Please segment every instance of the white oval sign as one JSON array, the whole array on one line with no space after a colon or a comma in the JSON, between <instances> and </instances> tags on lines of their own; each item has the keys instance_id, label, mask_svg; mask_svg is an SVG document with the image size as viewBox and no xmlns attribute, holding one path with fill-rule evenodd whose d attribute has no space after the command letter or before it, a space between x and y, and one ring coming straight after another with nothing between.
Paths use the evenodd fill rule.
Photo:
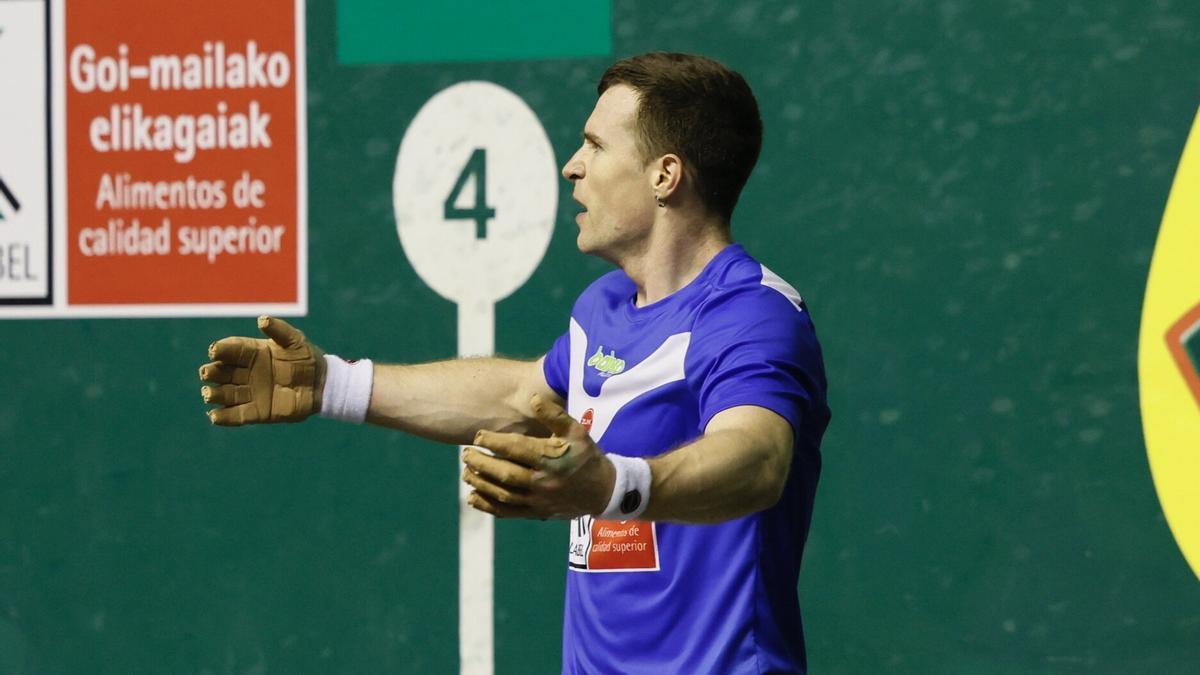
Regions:
<instances>
[{"instance_id":1,"label":"white oval sign","mask_svg":"<svg viewBox=\"0 0 1200 675\"><path fill-rule=\"evenodd\" d=\"M543 256L551 238L557 206L559 176L553 150L538 117L517 95L498 85L480 80L456 84L436 94L422 107L407 130L400 145L393 185L393 199L398 233L403 249L420 277L441 296L456 303L497 301L511 294L527 280Z\"/></svg>"}]
</instances>

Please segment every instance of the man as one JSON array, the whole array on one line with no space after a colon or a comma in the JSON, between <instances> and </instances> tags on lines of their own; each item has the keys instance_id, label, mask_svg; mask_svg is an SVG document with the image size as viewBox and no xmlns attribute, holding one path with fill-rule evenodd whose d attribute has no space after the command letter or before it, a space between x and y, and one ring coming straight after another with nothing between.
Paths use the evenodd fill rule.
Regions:
<instances>
[{"instance_id":1,"label":"man","mask_svg":"<svg viewBox=\"0 0 1200 675\"><path fill-rule=\"evenodd\" d=\"M201 390L216 425L299 420L313 414L385 425L442 442L481 445L495 456L469 448L464 454L470 506L500 517L572 519L563 643L564 673L622 672L693 673L804 672L806 663L796 586L820 466L819 443L829 419L820 349L806 307L793 288L731 242L730 217L761 147L761 122L754 97L742 77L711 60L691 55L654 53L619 61L600 79L598 104L584 126L582 145L562 170L583 210L576 217L579 250L608 260L619 268L595 281L576 301L567 332L535 363L483 357L412 366L387 366L323 356L300 332L278 319L260 318L259 327L272 339L227 338L214 344L200 378L218 384Z\"/></svg>"}]
</instances>

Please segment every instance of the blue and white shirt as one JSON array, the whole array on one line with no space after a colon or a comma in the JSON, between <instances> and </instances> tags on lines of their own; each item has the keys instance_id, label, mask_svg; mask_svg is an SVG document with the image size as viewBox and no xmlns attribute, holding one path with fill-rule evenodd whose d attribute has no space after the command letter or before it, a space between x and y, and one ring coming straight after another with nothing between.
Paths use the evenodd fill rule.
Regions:
<instances>
[{"instance_id":1,"label":"blue and white shirt","mask_svg":"<svg viewBox=\"0 0 1200 675\"><path fill-rule=\"evenodd\" d=\"M781 500L770 509L719 524L701 525L580 518L571 522L563 643L563 673L742 673L805 672L806 661L797 591L798 576L821 462L818 446L830 418L821 352L808 312L798 292L735 244L721 251L691 283L663 300L641 308L634 305L636 286L620 269L603 276L586 289L574 306L568 332L556 341L543 362L547 384L566 400L569 414L583 422L604 452L633 456L656 456L700 437L712 416L730 407L752 405L770 409L788 421L794 432L794 458Z\"/></svg>"}]
</instances>

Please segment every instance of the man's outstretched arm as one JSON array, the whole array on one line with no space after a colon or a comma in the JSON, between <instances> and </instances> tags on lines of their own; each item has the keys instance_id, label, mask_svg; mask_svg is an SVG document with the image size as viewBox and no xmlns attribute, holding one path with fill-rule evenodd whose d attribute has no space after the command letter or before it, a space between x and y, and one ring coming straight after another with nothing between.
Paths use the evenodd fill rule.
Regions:
<instances>
[{"instance_id":1,"label":"man's outstretched arm","mask_svg":"<svg viewBox=\"0 0 1200 675\"><path fill-rule=\"evenodd\" d=\"M376 365L366 422L398 429L426 438L448 443L470 444L480 429L540 436L549 434L535 419L530 401L534 393L556 402L561 400L546 383L541 360L525 361L486 357L477 357L414 365Z\"/></svg>"},{"instance_id":2,"label":"man's outstretched arm","mask_svg":"<svg viewBox=\"0 0 1200 675\"><path fill-rule=\"evenodd\" d=\"M530 400L534 394L556 401L560 399L546 383L540 360L522 361L493 358L460 359L419 365L376 365L366 362L351 364L324 355L302 332L279 318L259 317L258 326L267 338L227 337L213 343L209 349L210 362L200 366L201 394L205 402L220 406L207 411L212 423L223 426L301 421L314 414L357 407L358 415L335 415L395 428L427 438L450 443L469 443L478 429L494 429L542 436L547 433L534 420Z\"/></svg>"}]
</instances>

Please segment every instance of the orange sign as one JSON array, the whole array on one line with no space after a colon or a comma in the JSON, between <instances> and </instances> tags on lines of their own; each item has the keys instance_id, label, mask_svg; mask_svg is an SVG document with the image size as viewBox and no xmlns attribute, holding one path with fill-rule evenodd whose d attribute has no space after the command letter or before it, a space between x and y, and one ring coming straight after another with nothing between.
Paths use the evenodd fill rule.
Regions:
<instances>
[{"instance_id":1,"label":"orange sign","mask_svg":"<svg viewBox=\"0 0 1200 675\"><path fill-rule=\"evenodd\" d=\"M591 546L588 553L587 569L594 571L615 570L658 570L657 548L653 523L644 521L612 521L595 519L592 523L591 532Z\"/></svg>"},{"instance_id":2,"label":"orange sign","mask_svg":"<svg viewBox=\"0 0 1200 675\"><path fill-rule=\"evenodd\" d=\"M304 312L305 216L303 6L296 0L266 0L251 3L218 0L202 3L164 3L154 0L64 3L65 59L66 302L71 306L151 305L177 306L179 315L196 305L289 306Z\"/></svg>"},{"instance_id":3,"label":"orange sign","mask_svg":"<svg viewBox=\"0 0 1200 675\"><path fill-rule=\"evenodd\" d=\"M659 560L655 522L631 520L625 521L595 519L591 516L582 516L572 520L568 564L572 570L583 572L599 572L634 571L647 572L659 570Z\"/></svg>"}]
</instances>

